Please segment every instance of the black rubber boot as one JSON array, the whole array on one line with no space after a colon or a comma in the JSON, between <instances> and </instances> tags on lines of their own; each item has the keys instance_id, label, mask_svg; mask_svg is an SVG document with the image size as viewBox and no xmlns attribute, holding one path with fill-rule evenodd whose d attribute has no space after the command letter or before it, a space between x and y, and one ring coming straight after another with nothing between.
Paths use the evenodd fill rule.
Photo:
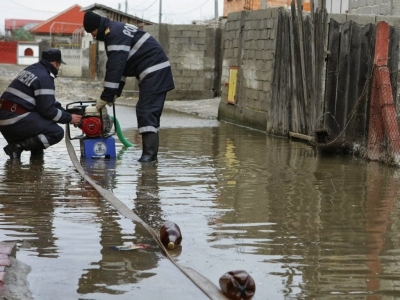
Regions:
<instances>
[{"instance_id":1,"label":"black rubber boot","mask_svg":"<svg viewBox=\"0 0 400 300\"><path fill-rule=\"evenodd\" d=\"M40 164L42 164L44 161L44 149L38 149L36 150L31 150L31 154L30 159L31 163Z\"/></svg>"},{"instance_id":2,"label":"black rubber boot","mask_svg":"<svg viewBox=\"0 0 400 300\"><path fill-rule=\"evenodd\" d=\"M142 144L143 148L142 151L142 155L139 159L138 161L141 162L152 162L157 160L157 156L159 145L159 138L158 133L150 132L142 134Z\"/></svg>"},{"instance_id":3,"label":"black rubber boot","mask_svg":"<svg viewBox=\"0 0 400 300\"><path fill-rule=\"evenodd\" d=\"M6 154L10 156L10 159L19 159L23 150L28 151L39 151L44 148L43 145L40 140L36 137L31 137L20 141L12 143L3 148Z\"/></svg>"},{"instance_id":4,"label":"black rubber boot","mask_svg":"<svg viewBox=\"0 0 400 300\"><path fill-rule=\"evenodd\" d=\"M19 159L23 150L23 148L22 144L18 143L13 143L8 145L3 148L6 154L10 156L10 159Z\"/></svg>"},{"instance_id":5,"label":"black rubber boot","mask_svg":"<svg viewBox=\"0 0 400 300\"><path fill-rule=\"evenodd\" d=\"M31 156L39 157L44 155L44 150L43 148L41 149L31 150Z\"/></svg>"}]
</instances>

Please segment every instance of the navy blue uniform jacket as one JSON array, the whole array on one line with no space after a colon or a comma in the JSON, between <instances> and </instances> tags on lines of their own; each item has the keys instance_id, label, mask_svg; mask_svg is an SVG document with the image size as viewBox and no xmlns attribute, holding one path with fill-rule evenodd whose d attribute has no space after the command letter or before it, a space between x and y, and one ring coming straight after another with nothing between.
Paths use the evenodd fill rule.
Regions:
<instances>
[{"instance_id":1,"label":"navy blue uniform jacket","mask_svg":"<svg viewBox=\"0 0 400 300\"><path fill-rule=\"evenodd\" d=\"M37 63L30 65L18 74L0 97L1 98L18 104L25 108L29 112L19 115L6 111L0 111L0 126L12 125L18 122L18 129L22 133L15 132L16 135L29 136L35 135L50 124L55 122L65 124L70 122L72 118L55 98L55 88L54 81L58 71L51 63L45 60L42 60Z\"/></svg>"},{"instance_id":2,"label":"navy blue uniform jacket","mask_svg":"<svg viewBox=\"0 0 400 300\"><path fill-rule=\"evenodd\" d=\"M106 51L108 59L106 65L106 73L104 81L104 89L100 98L108 102L113 102L116 96L120 96L126 81L126 77L136 77L138 81L141 95L150 95L168 91L174 89L174 85L172 73L169 60L160 44L154 38L144 31L133 25L110 20L102 16L96 39L105 42Z\"/></svg>"}]
</instances>

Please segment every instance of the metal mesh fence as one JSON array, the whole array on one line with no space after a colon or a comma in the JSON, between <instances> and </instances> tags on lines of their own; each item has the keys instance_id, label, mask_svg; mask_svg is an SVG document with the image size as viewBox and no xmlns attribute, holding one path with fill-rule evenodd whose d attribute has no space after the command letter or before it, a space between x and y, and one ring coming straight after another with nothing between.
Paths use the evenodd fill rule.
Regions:
<instances>
[{"instance_id":1,"label":"metal mesh fence","mask_svg":"<svg viewBox=\"0 0 400 300\"><path fill-rule=\"evenodd\" d=\"M398 165L400 162L400 137L397 119L390 78L390 74L387 66L374 67L371 90L370 103L370 116L368 124L368 149L367 154L369 159L374 160L381 160L394 165Z\"/></svg>"},{"instance_id":2,"label":"metal mesh fence","mask_svg":"<svg viewBox=\"0 0 400 300\"><path fill-rule=\"evenodd\" d=\"M382 162L389 165L400 165L400 134L396 111L395 102L393 98L393 92L389 70L387 66L379 66L375 65L370 78L368 79L358 100L351 112L347 114L346 124L336 137L329 137L324 140L317 137L317 132L313 145L322 150L330 150L350 152L357 156L370 160ZM331 115L325 115L324 118L335 118Z\"/></svg>"}]
</instances>

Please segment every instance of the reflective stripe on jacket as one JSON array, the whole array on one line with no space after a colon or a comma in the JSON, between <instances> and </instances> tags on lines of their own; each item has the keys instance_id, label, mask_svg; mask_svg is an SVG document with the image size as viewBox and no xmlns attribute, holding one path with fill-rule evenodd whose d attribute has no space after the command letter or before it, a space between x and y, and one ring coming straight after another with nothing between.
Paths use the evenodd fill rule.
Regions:
<instances>
[{"instance_id":1,"label":"reflective stripe on jacket","mask_svg":"<svg viewBox=\"0 0 400 300\"><path fill-rule=\"evenodd\" d=\"M26 68L17 75L0 97L1 98L15 103L23 107L30 112L34 111L40 114L45 119L52 120L58 123L69 123L71 120L71 115L65 111L55 97L55 89L54 80L58 71L49 61L42 60L37 63L31 65ZM0 123L13 123L13 120L9 118ZM19 118L22 116L15 116L15 118ZM28 115L28 113L23 115Z\"/></svg>"},{"instance_id":2,"label":"reflective stripe on jacket","mask_svg":"<svg viewBox=\"0 0 400 300\"><path fill-rule=\"evenodd\" d=\"M108 59L106 65L106 72L104 82L104 89L101 95L101 99L113 103L115 94L119 97L125 84L126 77L136 77L139 83L141 94L153 94L168 91L174 89L174 83L170 63L166 54L162 47L154 38L144 31L133 25L115 21L102 17L100 24L99 30L102 34L96 39L104 40Z\"/></svg>"}]
</instances>

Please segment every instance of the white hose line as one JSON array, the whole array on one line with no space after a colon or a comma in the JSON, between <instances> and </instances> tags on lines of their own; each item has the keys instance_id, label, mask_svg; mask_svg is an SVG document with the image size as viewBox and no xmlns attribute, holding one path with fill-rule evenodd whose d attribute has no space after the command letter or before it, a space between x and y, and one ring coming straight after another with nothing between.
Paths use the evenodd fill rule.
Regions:
<instances>
[{"instance_id":1,"label":"white hose line","mask_svg":"<svg viewBox=\"0 0 400 300\"><path fill-rule=\"evenodd\" d=\"M65 135L65 142L71 161L76 169L84 179L92 185L94 189L96 189L101 196L115 207L120 214L133 221L141 224L153 237L159 246L164 256L166 257L183 273L202 291L212 300L227 300L228 298L209 280L196 271L190 268L181 266L171 257L161 242L156 232L146 223L122 202L111 192L103 188L97 184L86 174L77 157L75 149L67 135Z\"/></svg>"}]
</instances>

